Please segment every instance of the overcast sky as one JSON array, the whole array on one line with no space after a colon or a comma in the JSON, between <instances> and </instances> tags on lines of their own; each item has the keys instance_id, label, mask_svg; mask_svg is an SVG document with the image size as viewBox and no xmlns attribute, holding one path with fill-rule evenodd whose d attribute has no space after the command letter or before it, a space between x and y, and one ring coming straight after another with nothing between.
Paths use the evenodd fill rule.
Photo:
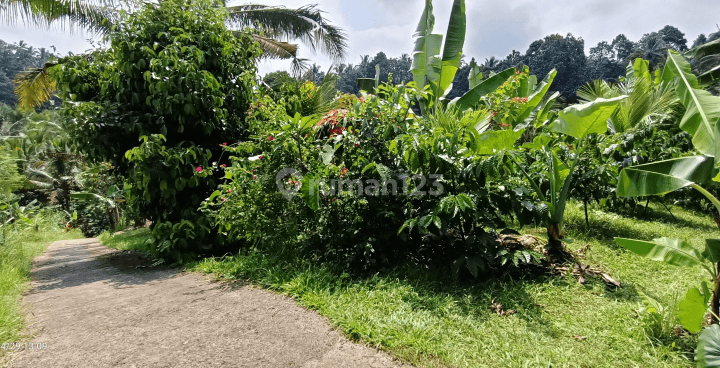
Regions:
<instances>
[{"instance_id":1,"label":"overcast sky","mask_svg":"<svg viewBox=\"0 0 720 368\"><path fill-rule=\"evenodd\" d=\"M720 20L720 0L587 0L576 1L560 0L467 0L467 32L464 53L481 61L492 56L503 58L514 49L524 53L531 42L553 33L580 35L585 41L586 50L603 40L610 41L618 34L622 33L635 42L645 33L657 31L669 23L684 32L689 46L700 33L708 34L717 31ZM318 4L332 23L345 29L348 34L349 49L347 63L357 64L361 55L374 55L381 50L392 58L412 51L412 35L422 11L424 0L286 0L257 0L257 3L295 7L312 3ZM12 43L22 40L35 47L49 47L53 44L62 55L68 52L80 53L92 47L86 40L91 36L82 31L40 30L28 26L2 24L0 28L0 39ZM436 20L435 33L445 34L452 0L436 0L433 7ZM331 65L328 59L301 45L300 55L326 68ZM261 62L260 69L262 74L279 69L289 69L289 63L281 61ZM252 1L235 1L229 5L248 3Z\"/></svg>"}]
</instances>

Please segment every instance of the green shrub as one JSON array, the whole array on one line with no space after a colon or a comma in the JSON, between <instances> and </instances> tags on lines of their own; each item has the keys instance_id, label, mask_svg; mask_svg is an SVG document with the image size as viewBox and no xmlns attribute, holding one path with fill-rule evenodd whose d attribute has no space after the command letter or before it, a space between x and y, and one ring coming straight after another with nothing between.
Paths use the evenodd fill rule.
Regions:
<instances>
[{"instance_id":1,"label":"green shrub","mask_svg":"<svg viewBox=\"0 0 720 368\"><path fill-rule=\"evenodd\" d=\"M218 234L213 223L197 210L200 203L217 187L221 174L194 176L195 172L222 160L222 147L228 143L244 140L247 136L245 120L251 98L256 68L253 61L261 51L248 32L232 32L225 27L226 11L210 0L171 0L147 6L128 19L121 21L109 35L110 50L95 52L91 57L79 56L51 70L64 100L63 112L77 122L70 134L82 151L94 160L111 162L127 180L127 200L135 213L152 221L152 234L156 251L168 259L183 260L218 251L224 244L224 237Z\"/></svg>"}]
</instances>

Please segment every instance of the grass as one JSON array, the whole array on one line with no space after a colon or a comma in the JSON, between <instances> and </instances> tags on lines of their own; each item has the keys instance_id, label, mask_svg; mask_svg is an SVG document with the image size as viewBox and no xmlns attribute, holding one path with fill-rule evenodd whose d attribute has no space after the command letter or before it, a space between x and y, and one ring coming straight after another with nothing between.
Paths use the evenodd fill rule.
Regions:
<instances>
[{"instance_id":1,"label":"grass","mask_svg":"<svg viewBox=\"0 0 720 368\"><path fill-rule=\"evenodd\" d=\"M681 268L647 260L621 249L612 241L615 236L643 239L665 236L684 238L700 250L706 237L717 237L717 229L709 216L674 208L675 220L660 207L654 207L642 217L605 212L595 207L590 207L590 224L586 227L582 207L572 203L567 210L568 235L576 240L567 246L573 250L588 247L581 261L604 270L623 285L617 290L609 290L601 280L592 277L584 286L571 276L541 276L467 281L463 284L443 282L428 272L401 266L393 272L355 279L347 275L338 275L323 267L299 261L287 263L259 253L247 252L231 257L207 259L190 266L190 270L214 274L219 278L250 282L295 298L299 304L318 311L350 337L372 344L420 367L638 367L690 367L697 336L675 336L667 332L659 338L650 338L645 318L637 317L642 292L661 301L674 301L688 288L708 279L700 268ZM106 244L123 249L143 250L147 229L105 238ZM491 310L492 301L502 303L505 310L517 310L516 314L502 317ZM530 227L521 231L543 237L544 229Z\"/></svg>"},{"instance_id":2,"label":"grass","mask_svg":"<svg viewBox=\"0 0 720 368\"><path fill-rule=\"evenodd\" d=\"M58 227L52 225L50 220L41 225L37 232L31 226L13 227L4 230L0 247L0 342L14 342L28 337L25 333L25 319L26 311L21 303L22 294L27 290L32 259L43 252L51 242L59 240L83 238L82 234L77 230L66 232ZM0 350L1 356L5 350Z\"/></svg>"}]
</instances>

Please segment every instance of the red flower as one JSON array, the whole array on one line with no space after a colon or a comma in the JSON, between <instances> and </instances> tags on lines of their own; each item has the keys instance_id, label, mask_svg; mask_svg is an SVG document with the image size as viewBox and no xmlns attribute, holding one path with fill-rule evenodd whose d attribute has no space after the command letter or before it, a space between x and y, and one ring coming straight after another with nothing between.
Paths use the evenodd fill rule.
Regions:
<instances>
[{"instance_id":1,"label":"red flower","mask_svg":"<svg viewBox=\"0 0 720 368\"><path fill-rule=\"evenodd\" d=\"M257 176L255 175L253 175L253 179L257 179Z\"/></svg>"},{"instance_id":2,"label":"red flower","mask_svg":"<svg viewBox=\"0 0 720 368\"><path fill-rule=\"evenodd\" d=\"M222 198L222 201L225 202L226 200L226 198Z\"/></svg>"},{"instance_id":3,"label":"red flower","mask_svg":"<svg viewBox=\"0 0 720 368\"><path fill-rule=\"evenodd\" d=\"M227 192L227 193L231 193L232 191L232 189L228 189Z\"/></svg>"},{"instance_id":4,"label":"red flower","mask_svg":"<svg viewBox=\"0 0 720 368\"><path fill-rule=\"evenodd\" d=\"M356 146L354 147L358 147L361 145L358 143L353 144Z\"/></svg>"},{"instance_id":5,"label":"red flower","mask_svg":"<svg viewBox=\"0 0 720 368\"><path fill-rule=\"evenodd\" d=\"M227 143L224 143L221 145L226 146L227 146Z\"/></svg>"},{"instance_id":6,"label":"red flower","mask_svg":"<svg viewBox=\"0 0 720 368\"><path fill-rule=\"evenodd\" d=\"M262 159L263 157L261 154L258 158L258 159Z\"/></svg>"},{"instance_id":7,"label":"red flower","mask_svg":"<svg viewBox=\"0 0 720 368\"><path fill-rule=\"evenodd\" d=\"M344 177L349 170L349 169L345 167L341 169L341 175Z\"/></svg>"},{"instance_id":8,"label":"red flower","mask_svg":"<svg viewBox=\"0 0 720 368\"><path fill-rule=\"evenodd\" d=\"M200 172L203 170L202 167L198 166L195 171L199 173Z\"/></svg>"},{"instance_id":9,"label":"red flower","mask_svg":"<svg viewBox=\"0 0 720 368\"><path fill-rule=\"evenodd\" d=\"M274 137L272 136L268 136L267 139L269 141L273 141L274 139Z\"/></svg>"},{"instance_id":10,"label":"red flower","mask_svg":"<svg viewBox=\"0 0 720 368\"><path fill-rule=\"evenodd\" d=\"M337 200L337 198L332 198L332 200L333 202Z\"/></svg>"},{"instance_id":11,"label":"red flower","mask_svg":"<svg viewBox=\"0 0 720 368\"><path fill-rule=\"evenodd\" d=\"M226 168L226 165L225 164L221 164L222 169L223 168Z\"/></svg>"}]
</instances>

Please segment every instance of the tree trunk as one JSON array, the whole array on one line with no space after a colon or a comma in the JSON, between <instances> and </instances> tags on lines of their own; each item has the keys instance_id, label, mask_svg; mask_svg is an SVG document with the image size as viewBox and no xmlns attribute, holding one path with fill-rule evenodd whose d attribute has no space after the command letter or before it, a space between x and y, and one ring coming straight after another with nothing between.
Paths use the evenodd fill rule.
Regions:
<instances>
[{"instance_id":1,"label":"tree trunk","mask_svg":"<svg viewBox=\"0 0 720 368\"><path fill-rule=\"evenodd\" d=\"M586 223L586 227L589 227L589 222L587 205L587 200L585 200L584 203L584 211Z\"/></svg>"},{"instance_id":2,"label":"tree trunk","mask_svg":"<svg viewBox=\"0 0 720 368\"><path fill-rule=\"evenodd\" d=\"M564 236L564 233L562 233L559 223L551 222L547 228L548 239L548 243L546 248L548 256L551 261L561 261L567 259L569 255L565 249L563 245L561 240Z\"/></svg>"},{"instance_id":3,"label":"tree trunk","mask_svg":"<svg viewBox=\"0 0 720 368\"><path fill-rule=\"evenodd\" d=\"M718 316L720 316L720 274L718 274L714 281L714 285L713 292L710 305L712 314L710 320L711 324L718 324ZM720 270L720 262L717 263L717 269Z\"/></svg>"},{"instance_id":4,"label":"tree trunk","mask_svg":"<svg viewBox=\"0 0 720 368\"><path fill-rule=\"evenodd\" d=\"M710 304L712 314L711 317L711 324L718 324L718 316L720 316L720 273L718 273L714 281L713 289L713 293L711 299L711 306ZM715 208L712 208L711 211L712 216L719 229L720 227L720 215ZM718 262L716 269L720 271L720 262Z\"/></svg>"}]
</instances>

